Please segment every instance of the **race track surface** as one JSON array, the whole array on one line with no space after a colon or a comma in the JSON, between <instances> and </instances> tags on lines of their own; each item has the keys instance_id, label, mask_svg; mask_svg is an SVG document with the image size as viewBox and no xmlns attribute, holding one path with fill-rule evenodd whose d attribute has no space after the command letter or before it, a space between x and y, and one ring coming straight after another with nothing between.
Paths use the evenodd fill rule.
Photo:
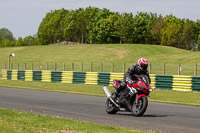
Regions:
<instances>
[{"instance_id":1,"label":"race track surface","mask_svg":"<svg viewBox=\"0 0 200 133\"><path fill-rule=\"evenodd\" d=\"M146 112L143 117L135 117L129 112L120 112L114 115L110 115L106 113L104 108L106 97L100 97L80 95L66 94L64 93L50 92L31 90L20 89L0 87L0 108L6 108L32 112L41 114L50 115L79 120L97 123L108 125L124 127L135 129L150 130L158 131L166 133L200 133L200 107L185 106L179 105L163 104L150 102Z\"/></svg>"}]
</instances>

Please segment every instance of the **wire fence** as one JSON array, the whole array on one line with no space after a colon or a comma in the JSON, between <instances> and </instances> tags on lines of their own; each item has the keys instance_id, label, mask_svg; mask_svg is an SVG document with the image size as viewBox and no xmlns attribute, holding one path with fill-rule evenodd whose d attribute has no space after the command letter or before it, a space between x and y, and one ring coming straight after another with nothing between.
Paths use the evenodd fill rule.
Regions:
<instances>
[{"instance_id":1,"label":"wire fence","mask_svg":"<svg viewBox=\"0 0 200 133\"><path fill-rule=\"evenodd\" d=\"M11 70L43 70L62 71L71 71L90 72L108 72L121 73L125 73L130 66L134 64L130 63L11 63L10 66L9 66L8 63L0 63L0 69L9 69L9 67L10 67ZM193 64L168 64L162 63L164 64L158 64L150 63L148 69L150 73L151 74L170 75L183 75L200 76L200 64L195 63ZM1 71L0 71L0 75L1 75Z\"/></svg>"}]
</instances>

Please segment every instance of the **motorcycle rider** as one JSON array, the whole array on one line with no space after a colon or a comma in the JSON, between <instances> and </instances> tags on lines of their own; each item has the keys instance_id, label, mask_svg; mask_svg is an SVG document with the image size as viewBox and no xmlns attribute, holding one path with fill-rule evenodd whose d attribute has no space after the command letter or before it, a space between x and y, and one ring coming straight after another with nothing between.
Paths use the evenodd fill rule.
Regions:
<instances>
[{"instance_id":1,"label":"motorcycle rider","mask_svg":"<svg viewBox=\"0 0 200 133\"><path fill-rule=\"evenodd\" d=\"M130 110L131 110L129 106L129 104L125 97L129 91L130 90L126 89L125 90L127 83L132 84L138 79L133 75L139 75L143 74L148 76L149 80L150 84L151 83L150 76L149 78L149 73L147 69L148 67L148 62L146 58L139 58L137 64L135 65L133 65L129 67L127 72L124 74L124 78L121 80L120 84L116 89L116 90L112 96L111 98L115 101L116 101L116 98L120 95L120 100L117 102L120 104L125 104L129 109ZM120 93L120 91L121 92L121 96Z\"/></svg>"}]
</instances>

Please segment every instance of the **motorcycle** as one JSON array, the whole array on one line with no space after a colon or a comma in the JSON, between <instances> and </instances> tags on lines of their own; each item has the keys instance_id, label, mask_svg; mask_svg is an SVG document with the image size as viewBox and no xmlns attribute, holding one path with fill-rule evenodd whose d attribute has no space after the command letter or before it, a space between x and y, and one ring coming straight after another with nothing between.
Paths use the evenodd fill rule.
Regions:
<instances>
[{"instance_id":1,"label":"motorcycle","mask_svg":"<svg viewBox=\"0 0 200 133\"><path fill-rule=\"evenodd\" d=\"M148 100L147 97L150 93L152 90L149 79L146 75L135 75L135 76L137 80L133 82L131 82L127 81L127 85L125 90L124 88L125 97L124 97L126 102L124 103L120 103L120 95L124 92L121 92L119 96L117 96L116 100L112 99L113 92L111 93L105 85L103 88L105 95L106 93L107 98L105 106L106 112L109 114L113 114L117 113L117 112L125 109L125 111L132 112L134 116L142 116L145 112L147 108L148 104ZM115 89L119 86L121 81L119 80L113 80L113 86Z\"/></svg>"}]
</instances>

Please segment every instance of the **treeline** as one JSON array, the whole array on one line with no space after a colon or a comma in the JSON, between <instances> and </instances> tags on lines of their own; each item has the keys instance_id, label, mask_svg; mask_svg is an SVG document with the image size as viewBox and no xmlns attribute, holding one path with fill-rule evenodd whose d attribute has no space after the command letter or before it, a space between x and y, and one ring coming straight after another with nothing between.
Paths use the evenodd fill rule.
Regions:
<instances>
[{"instance_id":1,"label":"treeline","mask_svg":"<svg viewBox=\"0 0 200 133\"><path fill-rule=\"evenodd\" d=\"M155 13L139 12L135 14L129 13L124 13L112 12L105 8L101 9L94 7L89 7L85 8L81 8L74 10L67 10L65 9L55 10L47 13L45 17L40 24L38 29L37 36L35 43L32 44L37 45L45 45L62 42L64 41L69 42L73 42L91 44L103 44L116 43L120 44L125 43L136 44L150 44L165 45L190 50L195 48L196 49L200 43L200 20L194 21L187 19L181 19L176 17L172 15L168 15L164 17ZM18 39L17 42L21 42ZM25 45L25 43L22 44Z\"/></svg>"},{"instance_id":2,"label":"treeline","mask_svg":"<svg viewBox=\"0 0 200 133\"><path fill-rule=\"evenodd\" d=\"M28 36L24 38L20 37L16 40L13 35L13 34L9 29L5 28L0 28L0 47L7 47L22 46L29 46L38 45L37 41L37 37L35 36Z\"/></svg>"},{"instance_id":3,"label":"treeline","mask_svg":"<svg viewBox=\"0 0 200 133\"><path fill-rule=\"evenodd\" d=\"M200 42L200 22L198 19L196 22L188 19L183 19L177 18L172 15L168 15L164 17L160 15L154 13L138 12L135 16L131 13L124 13L112 12L107 9L101 9L93 7L88 7L84 9L80 8L75 10L67 10L63 9L52 11L46 14L46 17L42 21L38 29L38 43L42 45L46 45L51 43L55 43L65 41L94 44L104 43L125 43L154 44L171 46L186 49L191 49L198 46L198 42Z\"/></svg>"}]
</instances>

